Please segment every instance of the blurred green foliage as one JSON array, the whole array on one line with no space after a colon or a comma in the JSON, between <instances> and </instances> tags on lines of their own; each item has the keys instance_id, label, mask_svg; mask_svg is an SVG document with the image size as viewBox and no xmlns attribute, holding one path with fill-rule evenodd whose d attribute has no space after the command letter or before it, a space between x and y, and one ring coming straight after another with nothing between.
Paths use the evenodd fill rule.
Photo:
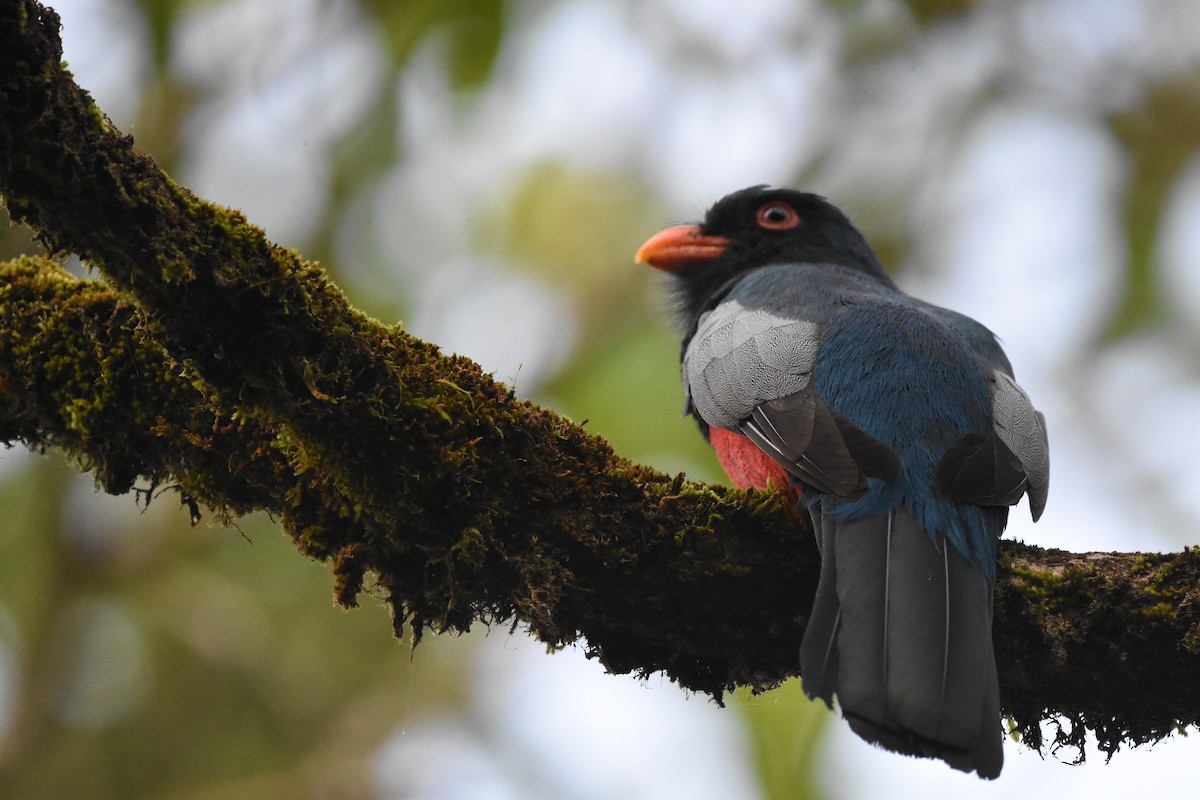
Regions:
<instances>
[{"instance_id":1,"label":"blurred green foliage","mask_svg":"<svg viewBox=\"0 0 1200 800\"><path fill-rule=\"evenodd\" d=\"M908 7L916 19L923 24L927 24L936 21L940 18L962 13L967 11L977 4L977 0L906 0L904 4Z\"/></svg>"},{"instance_id":2,"label":"blurred green foliage","mask_svg":"<svg viewBox=\"0 0 1200 800\"><path fill-rule=\"evenodd\" d=\"M765 800L807 800L822 796L813 781L820 754L819 749L830 716L823 704L811 702L804 694L799 679L792 679L775 691L754 697L748 690L739 691L730 704L739 710L746 720Z\"/></svg>"},{"instance_id":3,"label":"blurred green foliage","mask_svg":"<svg viewBox=\"0 0 1200 800\"><path fill-rule=\"evenodd\" d=\"M190 525L167 490L140 513L129 498L92 497L73 468L52 453L0 488L6 556L0 564L0 602L13 622L4 642L17 656L19 690L0 764L0 795L13 798L256 797L371 797L370 752L408 718L456 700L446 687L462 681L456 662L445 657L466 642L433 640L416 661L386 634L390 623L382 606L369 600L351 614L333 607L327 568L300 558L272 522L260 516L240 521L239 530ZM85 508L64 513L75 502Z\"/></svg>"},{"instance_id":4,"label":"blurred green foliage","mask_svg":"<svg viewBox=\"0 0 1200 800\"><path fill-rule=\"evenodd\" d=\"M427 637L414 658L388 636L390 621L371 597L349 614L333 608L328 569L299 558L269 518L242 519L237 530L190 526L168 490L139 513L134 498L81 498L75 468L52 453L0 480L0 636L16 667L4 691L13 707L0 753L0 798L353 798L374 796L370 758L387 736L421 715L461 710L468 692L466 663L473 642ZM677 334L667 323L660 277L631 263L641 240L669 221L664 199L634 170L579 166L549 155L513 173L508 190L463 224L474 252L568 293L580 321L577 344L567 365L534 394L608 438L620 454L661 469L712 482L723 478L692 422L681 416ZM305 254L323 260L335 277L353 265L339 264L337 228L392 167L404 161L397 82L413 55L432 46L463 104L493 79L521 6L486 0L364 0L360 7L376 30L389 70L376 95L329 153L328 203ZM1111 116L1111 127L1130 156L1123 224L1129 237L1126 288L1108 335L1122 337L1161 320L1163 303L1156 275L1155 249L1162 213L1180 169L1200 150L1200 77L1193 73L1148 90L1137 108ZM744 716L764 796L776 800L818 796L811 777L822 728L833 716L805 699L794 681L763 697L735 696L730 704ZM138 144L172 172L180 161L186 121L216 99L180 79L170 66L184 12L206 5L202 0L138 0L149 30L151 69L135 130ZM407 306L407 286L346 279L353 301L380 315ZM901 4L921 31L978 7L972 0L912 1ZM28 230L0 225L0 259L37 249ZM907 42L878 32L861 39L870 52L851 49L856 65ZM909 255L909 240L875 237L889 266ZM829 1L852 28L869 3ZM377 280L390 265L368 265ZM100 699L88 718L89 691Z\"/></svg>"},{"instance_id":5,"label":"blurred green foliage","mask_svg":"<svg viewBox=\"0 0 1200 800\"><path fill-rule=\"evenodd\" d=\"M448 74L455 89L476 89L489 78L505 32L506 3L490 0L365 0L363 6L374 16L393 62L403 64L417 47L432 37L440 37L446 49Z\"/></svg>"},{"instance_id":6,"label":"blurred green foliage","mask_svg":"<svg viewBox=\"0 0 1200 800\"><path fill-rule=\"evenodd\" d=\"M1148 92L1137 109L1113 117L1112 127L1130 155L1130 175L1123 216L1128 245L1127 278L1121 306L1112 321L1108 334L1111 340L1120 338L1154 322L1163 312L1164 301L1156 274L1158 235L1162 218L1179 173L1200 150L1200 71L1193 71Z\"/></svg>"},{"instance_id":7,"label":"blurred green foliage","mask_svg":"<svg viewBox=\"0 0 1200 800\"><path fill-rule=\"evenodd\" d=\"M147 24L150 38L153 63L156 71L163 71L168 67L174 26L180 11L187 3L180 0L138 0L137 4L141 10Z\"/></svg>"}]
</instances>

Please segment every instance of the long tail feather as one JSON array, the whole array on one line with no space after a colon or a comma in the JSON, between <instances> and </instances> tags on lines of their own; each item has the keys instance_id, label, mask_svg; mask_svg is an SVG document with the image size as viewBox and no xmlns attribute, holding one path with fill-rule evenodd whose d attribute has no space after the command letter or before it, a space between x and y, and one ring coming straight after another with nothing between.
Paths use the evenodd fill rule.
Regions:
<instances>
[{"instance_id":1,"label":"long tail feather","mask_svg":"<svg viewBox=\"0 0 1200 800\"><path fill-rule=\"evenodd\" d=\"M810 698L820 698L831 708L837 683L838 665L837 632L840 626L841 609L836 592L836 563L837 549L832 537L836 530L835 525L824 525L819 507L812 507L810 511L822 561L819 581L810 616L800 650L801 672L804 690Z\"/></svg>"},{"instance_id":2,"label":"long tail feather","mask_svg":"<svg viewBox=\"0 0 1200 800\"><path fill-rule=\"evenodd\" d=\"M814 513L814 526L821 541L822 571L812 615L801 649L801 668L806 694L830 702L834 695L853 730L867 740L891 750L916 756L941 758L955 768L989 778L998 776L1003 761L997 681L991 636L992 594L988 579L941 540L936 546L927 533L901 508L886 516L859 520L838 520Z\"/></svg>"}]
</instances>

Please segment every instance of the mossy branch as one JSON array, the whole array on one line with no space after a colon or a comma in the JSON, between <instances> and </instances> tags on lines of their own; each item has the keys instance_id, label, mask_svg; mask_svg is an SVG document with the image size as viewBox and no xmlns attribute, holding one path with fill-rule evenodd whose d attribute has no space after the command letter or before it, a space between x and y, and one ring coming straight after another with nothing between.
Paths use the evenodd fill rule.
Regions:
<instances>
[{"instance_id":1,"label":"mossy branch","mask_svg":"<svg viewBox=\"0 0 1200 800\"><path fill-rule=\"evenodd\" d=\"M351 605L369 574L392 609L396 630L462 631L475 622L524 624L551 646L580 641L613 672L664 673L683 686L718 696L737 685L765 689L796 673L798 649L819 563L804 521L772 494L736 492L664 476L619 458L604 441L547 410L519 400L474 365L356 312L316 265L272 244L237 212L204 202L173 182L112 126L62 66L57 16L30 0L5 0L0 6L0 191L13 218L29 224L52 251L75 251L99 268L108 282L76 280L48 259L25 258L0 266L0 439L67 450L111 492L128 491L137 479L178 486L185 500L229 517L260 508L277 516L303 553L333 563L337 601ZM1070 554L1005 542L999 571L995 631L1003 704L1027 742L1039 746L1042 719L1065 720L1057 742L1077 745L1092 728L1104 749L1155 740L1200 720L1200 555Z\"/></svg>"}]
</instances>

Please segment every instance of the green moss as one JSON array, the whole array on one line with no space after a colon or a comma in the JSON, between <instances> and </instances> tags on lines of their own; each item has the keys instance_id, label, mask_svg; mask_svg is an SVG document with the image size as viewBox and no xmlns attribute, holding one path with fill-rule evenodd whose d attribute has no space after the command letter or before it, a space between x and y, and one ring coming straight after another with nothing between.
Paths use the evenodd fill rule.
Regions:
<instances>
[{"instance_id":1,"label":"green moss","mask_svg":"<svg viewBox=\"0 0 1200 800\"><path fill-rule=\"evenodd\" d=\"M1195 624L1189 627L1185 635L1181 641L1182 648L1188 652L1195 655L1200 655L1200 624Z\"/></svg>"},{"instance_id":2,"label":"green moss","mask_svg":"<svg viewBox=\"0 0 1200 800\"><path fill-rule=\"evenodd\" d=\"M1185 587L1181 587L1172 585L1182 562L1171 558L1158 565L1149 576L1142 590L1151 596L1156 597L1178 596Z\"/></svg>"},{"instance_id":3,"label":"green moss","mask_svg":"<svg viewBox=\"0 0 1200 800\"><path fill-rule=\"evenodd\" d=\"M450 551L455 562L476 569L481 567L485 564L489 551L487 540L478 528L471 527L465 530L457 542L452 546Z\"/></svg>"},{"instance_id":4,"label":"green moss","mask_svg":"<svg viewBox=\"0 0 1200 800\"><path fill-rule=\"evenodd\" d=\"M1014 579L1021 587L1022 594L1028 597L1036 598L1044 604L1050 598L1057 594L1068 581L1067 570L1058 569L1035 568L1025 564L1018 564L1014 563L1009 566Z\"/></svg>"},{"instance_id":5,"label":"green moss","mask_svg":"<svg viewBox=\"0 0 1200 800\"><path fill-rule=\"evenodd\" d=\"M1157 603L1152 605L1144 607L1140 610L1141 615L1149 619L1153 619L1166 620L1172 618L1175 613L1175 607L1168 603Z\"/></svg>"}]
</instances>

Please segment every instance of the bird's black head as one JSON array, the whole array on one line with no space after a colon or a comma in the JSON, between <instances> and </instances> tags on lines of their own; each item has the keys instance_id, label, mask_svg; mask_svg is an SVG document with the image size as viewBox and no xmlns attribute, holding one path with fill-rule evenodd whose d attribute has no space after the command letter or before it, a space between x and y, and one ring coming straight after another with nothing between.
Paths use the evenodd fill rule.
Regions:
<instances>
[{"instance_id":1,"label":"bird's black head","mask_svg":"<svg viewBox=\"0 0 1200 800\"><path fill-rule=\"evenodd\" d=\"M830 264L864 272L892 284L862 235L841 211L816 194L758 186L731 193L713 205L699 224L668 228L648 240L637 253L636 259L674 275L684 319L691 321L714 300L715 295L741 274L763 266L785 263Z\"/></svg>"}]
</instances>

